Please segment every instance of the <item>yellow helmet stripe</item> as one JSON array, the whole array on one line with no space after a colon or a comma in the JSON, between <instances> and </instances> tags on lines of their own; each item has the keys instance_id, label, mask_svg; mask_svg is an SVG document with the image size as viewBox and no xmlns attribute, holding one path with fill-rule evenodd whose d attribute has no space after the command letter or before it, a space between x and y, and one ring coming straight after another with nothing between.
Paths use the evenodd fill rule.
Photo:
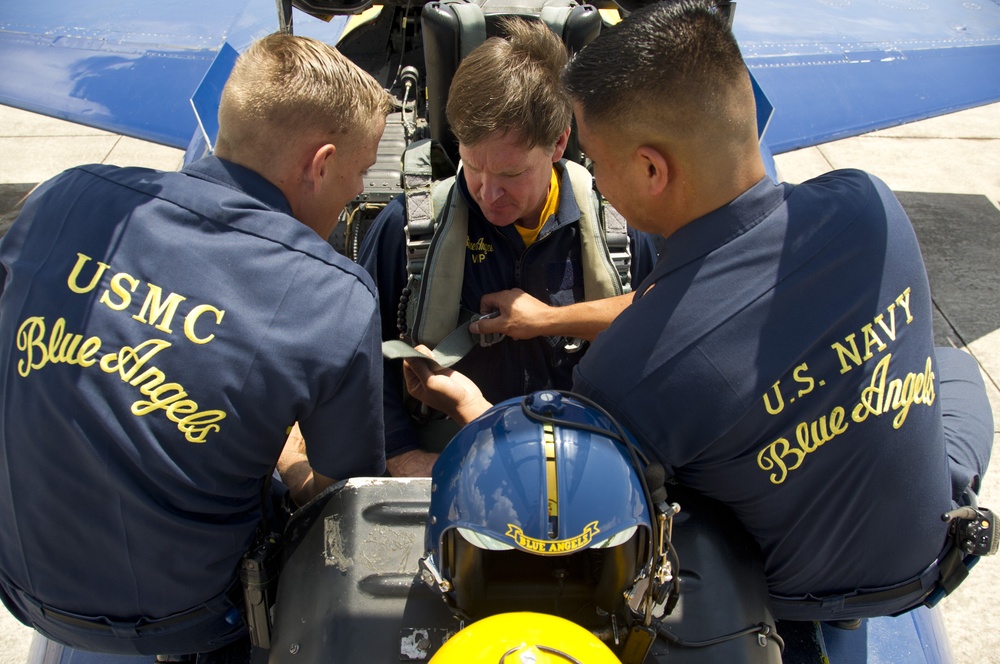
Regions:
<instances>
[{"instance_id":1,"label":"yellow helmet stripe","mask_svg":"<svg viewBox=\"0 0 1000 664\"><path fill-rule=\"evenodd\" d=\"M548 508L548 517L553 518L558 517L558 487L557 480L554 426L550 423L543 424L543 432L542 441L544 449L546 461L547 490Z\"/></svg>"}]
</instances>

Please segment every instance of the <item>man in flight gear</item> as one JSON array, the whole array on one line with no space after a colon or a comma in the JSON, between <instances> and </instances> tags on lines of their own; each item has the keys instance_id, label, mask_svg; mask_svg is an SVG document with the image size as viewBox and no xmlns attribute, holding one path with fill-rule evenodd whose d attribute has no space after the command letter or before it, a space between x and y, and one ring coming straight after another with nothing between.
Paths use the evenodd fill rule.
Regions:
<instances>
[{"instance_id":1,"label":"man in flight gear","mask_svg":"<svg viewBox=\"0 0 1000 664\"><path fill-rule=\"evenodd\" d=\"M461 166L456 176L425 190L419 206L414 192L393 200L373 223L361 246L359 260L379 285L383 340L399 339L436 346L472 315L497 308L488 298L499 291L525 293L555 308L587 300L592 318L557 333L502 338L494 344L474 346L456 366L476 379L493 401L538 389L569 387L572 370L595 334L603 329L627 300L619 297L648 273L656 259L651 237L626 229L623 221L595 195L591 174L579 164L562 158L569 142L572 110L559 76L568 56L564 44L542 21L509 18L502 28L508 37L492 37L472 51L459 65L449 91L446 116L459 143ZM399 361L386 360L385 387L386 446L389 470L395 475L426 476L437 455L424 449L439 449L459 428L432 414L409 412ZM429 243L421 274L415 277L413 253ZM431 229L414 242L419 229Z\"/></svg>"}]
</instances>

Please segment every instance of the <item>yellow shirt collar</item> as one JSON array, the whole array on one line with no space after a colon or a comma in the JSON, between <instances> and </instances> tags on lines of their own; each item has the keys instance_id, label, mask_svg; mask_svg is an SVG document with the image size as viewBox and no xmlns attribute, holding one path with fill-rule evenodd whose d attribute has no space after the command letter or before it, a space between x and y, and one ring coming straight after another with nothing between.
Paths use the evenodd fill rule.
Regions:
<instances>
[{"instance_id":1,"label":"yellow shirt collar","mask_svg":"<svg viewBox=\"0 0 1000 664\"><path fill-rule=\"evenodd\" d=\"M525 247L529 246L534 243L537 239L541 230L550 217L555 214L558 208L559 196L559 180L557 170L553 164L548 194L540 216L539 222L535 228L531 229L527 229L519 225L514 225L521 236L524 243Z\"/></svg>"}]
</instances>

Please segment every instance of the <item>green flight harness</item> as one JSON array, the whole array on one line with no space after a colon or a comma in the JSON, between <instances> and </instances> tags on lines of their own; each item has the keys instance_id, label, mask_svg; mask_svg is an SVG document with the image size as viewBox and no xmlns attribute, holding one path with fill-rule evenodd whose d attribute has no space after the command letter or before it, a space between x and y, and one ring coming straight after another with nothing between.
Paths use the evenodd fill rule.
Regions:
<instances>
[{"instance_id":1,"label":"green flight harness","mask_svg":"<svg viewBox=\"0 0 1000 664\"><path fill-rule=\"evenodd\" d=\"M463 311L460 303L468 235L468 206L454 186L454 174L442 175L449 162L440 145L429 139L412 143L405 151L403 161L403 180L407 211L407 284L401 297L397 322L401 339L383 342L383 353L387 358L424 357L412 349L413 345L422 344L434 349L435 360L442 368L454 364L478 343L486 345L495 340L480 339L467 332L474 312ZM595 190L592 176L586 168L574 162L563 160L560 164L568 174L581 215L580 224L581 251L584 281L584 299L588 301L624 294L631 291L630 278L631 256L626 221Z\"/></svg>"}]
</instances>

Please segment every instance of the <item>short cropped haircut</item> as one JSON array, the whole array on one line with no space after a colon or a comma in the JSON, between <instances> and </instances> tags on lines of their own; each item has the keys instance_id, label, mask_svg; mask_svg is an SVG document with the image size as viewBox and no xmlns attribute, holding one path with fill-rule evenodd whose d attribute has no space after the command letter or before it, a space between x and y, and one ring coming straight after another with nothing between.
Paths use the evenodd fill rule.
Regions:
<instances>
[{"instance_id":1,"label":"short cropped haircut","mask_svg":"<svg viewBox=\"0 0 1000 664\"><path fill-rule=\"evenodd\" d=\"M562 77L571 96L582 108L588 122L627 129L658 125L661 131L723 131L744 134L754 121L752 87L738 44L724 17L711 2L704 0L668 0L636 11L614 27L606 29L570 61Z\"/></svg>"},{"instance_id":2,"label":"short cropped haircut","mask_svg":"<svg viewBox=\"0 0 1000 664\"><path fill-rule=\"evenodd\" d=\"M377 127L376 118L384 119L392 107L391 97L371 76L332 47L317 40L284 34L272 34L253 43L238 59L223 91L219 112L219 143L236 153L263 156L269 151L280 150L296 136L308 133L330 136L371 132Z\"/></svg>"},{"instance_id":3,"label":"short cropped haircut","mask_svg":"<svg viewBox=\"0 0 1000 664\"><path fill-rule=\"evenodd\" d=\"M462 145L473 146L492 135L520 134L526 142L526 147L552 147L572 122L572 104L559 77L568 59L568 53L561 39L540 21L521 19L506 19L500 27L507 38L491 37L465 57L455 74L449 92L446 114L452 130Z\"/></svg>"}]
</instances>

